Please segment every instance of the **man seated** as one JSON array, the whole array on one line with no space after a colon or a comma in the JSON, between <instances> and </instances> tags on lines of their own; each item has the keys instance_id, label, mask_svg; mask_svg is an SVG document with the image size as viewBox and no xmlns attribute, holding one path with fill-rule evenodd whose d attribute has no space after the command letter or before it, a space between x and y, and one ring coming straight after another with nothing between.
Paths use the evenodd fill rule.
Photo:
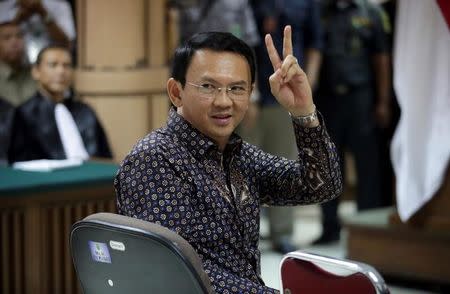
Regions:
<instances>
[{"instance_id":1,"label":"man seated","mask_svg":"<svg viewBox=\"0 0 450 294\"><path fill-rule=\"evenodd\" d=\"M55 46L50 46L43 49L38 55L37 60L32 69L32 74L38 85L38 91L26 102L17 108L13 126L13 134L9 156L9 162L23 161L39 159L56 159L75 158L86 159L90 157L102 157L111 158L111 151L104 131L95 113L88 105L75 100L72 96L66 98L73 80L73 70L70 52L65 47Z\"/></svg>"},{"instance_id":2,"label":"man seated","mask_svg":"<svg viewBox=\"0 0 450 294\"><path fill-rule=\"evenodd\" d=\"M279 293L274 289L266 287L260 276L259 227L260 205L291 205L320 203L337 197L343 188L336 150L328 135L323 123L317 115L307 77L292 54L291 29L288 25L284 32L284 46L282 59L278 56L270 35L266 35L266 45L275 72L269 79L272 92L280 104L291 114L298 150L298 160L289 160L271 155L243 141L234 131L245 115L255 80L255 60L252 50L246 43L229 33L215 32L197 34L176 50L173 62L172 76L167 83L167 92L174 106L170 111L166 126L152 132L139 141L123 161L115 180L118 210L121 214L157 223L177 232L193 246L202 260L204 268L211 280L214 290L218 293Z\"/></svg>"},{"instance_id":3,"label":"man seated","mask_svg":"<svg viewBox=\"0 0 450 294\"><path fill-rule=\"evenodd\" d=\"M12 131L12 124L14 111L14 107L8 102L1 97L0 98L0 155L0 166L6 165L8 157L7 154L10 142L11 135Z\"/></svg>"}]
</instances>

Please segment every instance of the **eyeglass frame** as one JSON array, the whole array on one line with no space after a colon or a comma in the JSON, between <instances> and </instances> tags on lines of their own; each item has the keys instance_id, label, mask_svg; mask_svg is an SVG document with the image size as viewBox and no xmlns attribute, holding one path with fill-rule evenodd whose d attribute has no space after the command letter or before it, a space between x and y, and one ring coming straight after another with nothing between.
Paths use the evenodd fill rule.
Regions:
<instances>
[{"instance_id":1,"label":"eyeglass frame","mask_svg":"<svg viewBox=\"0 0 450 294\"><path fill-rule=\"evenodd\" d=\"M250 97L250 92L248 88L241 86L245 89L244 93L240 94L233 94L231 88L238 85L231 85L219 87L215 86L214 84L209 82L203 84L207 84L212 86L211 93L204 93L206 92L201 93L202 89L206 90L210 90L203 85L196 84L188 81L185 82L185 83L195 87L198 89L199 93L204 95L208 95L208 97L204 97L210 99L215 98L218 94L222 92L222 89L225 89L225 92L230 99L233 100L243 100L245 99L240 99L240 97ZM231 97L230 95L231 92ZM245 95L247 94L248 96Z\"/></svg>"}]
</instances>

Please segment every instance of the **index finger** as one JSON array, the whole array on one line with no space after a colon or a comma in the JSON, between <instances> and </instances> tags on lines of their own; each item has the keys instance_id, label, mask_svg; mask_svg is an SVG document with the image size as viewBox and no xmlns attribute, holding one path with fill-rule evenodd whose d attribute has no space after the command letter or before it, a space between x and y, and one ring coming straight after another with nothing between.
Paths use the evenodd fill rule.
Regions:
<instances>
[{"instance_id":1,"label":"index finger","mask_svg":"<svg viewBox=\"0 0 450 294\"><path fill-rule=\"evenodd\" d=\"M288 55L292 55L293 54L292 37L292 29L290 25L286 25L284 29L283 46L283 59L285 59Z\"/></svg>"},{"instance_id":2,"label":"index finger","mask_svg":"<svg viewBox=\"0 0 450 294\"><path fill-rule=\"evenodd\" d=\"M265 43L269 57L275 72L281 65L281 60L275 47L271 36L269 35L271 34L267 34L265 37Z\"/></svg>"}]
</instances>

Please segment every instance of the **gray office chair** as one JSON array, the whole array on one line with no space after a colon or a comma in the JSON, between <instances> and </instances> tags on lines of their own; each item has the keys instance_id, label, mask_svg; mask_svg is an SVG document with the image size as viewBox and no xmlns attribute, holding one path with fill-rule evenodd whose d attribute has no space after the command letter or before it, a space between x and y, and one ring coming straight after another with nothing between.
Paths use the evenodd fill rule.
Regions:
<instances>
[{"instance_id":1,"label":"gray office chair","mask_svg":"<svg viewBox=\"0 0 450 294\"><path fill-rule=\"evenodd\" d=\"M285 255L280 263L281 285L284 294L325 294L334 293L357 294L388 294L389 290L382 277L375 268L367 264L346 259L340 259L299 251L294 251Z\"/></svg>"},{"instance_id":2,"label":"gray office chair","mask_svg":"<svg viewBox=\"0 0 450 294\"><path fill-rule=\"evenodd\" d=\"M147 293L175 293L196 294L213 293L209 279L204 271L199 257L190 244L176 233L156 224L120 215L108 213L97 213L87 217L73 225L70 237L70 245L74 266L84 294Z\"/></svg>"}]
</instances>

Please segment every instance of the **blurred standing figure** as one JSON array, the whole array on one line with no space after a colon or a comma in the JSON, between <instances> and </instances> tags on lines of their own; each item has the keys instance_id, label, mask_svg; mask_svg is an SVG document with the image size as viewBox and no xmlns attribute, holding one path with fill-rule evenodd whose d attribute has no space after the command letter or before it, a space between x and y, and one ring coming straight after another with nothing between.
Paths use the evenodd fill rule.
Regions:
<instances>
[{"instance_id":1,"label":"blurred standing figure","mask_svg":"<svg viewBox=\"0 0 450 294\"><path fill-rule=\"evenodd\" d=\"M36 89L36 82L32 79L29 66L25 61L23 36L20 28L7 14L0 10L0 96L14 106L16 106L22 103L32 95Z\"/></svg>"},{"instance_id":2,"label":"blurred standing figure","mask_svg":"<svg viewBox=\"0 0 450 294\"><path fill-rule=\"evenodd\" d=\"M5 0L0 2L0 10L6 11L10 14L14 15L15 22L20 24L23 31L26 44L26 53L31 64L34 63L38 52L43 48L51 44L58 44L70 48L75 38L75 28L72 10L70 4L64 0Z\"/></svg>"},{"instance_id":3,"label":"blurred standing figure","mask_svg":"<svg viewBox=\"0 0 450 294\"><path fill-rule=\"evenodd\" d=\"M380 160L376 129L376 125L387 126L390 119L390 79L388 34L390 27L387 17L380 7L365 0L333 0L331 1L322 1L322 17L325 39L317 100L318 107L322 112L327 122L327 126L343 160L343 153L347 148L354 155L356 167L357 181L357 209L361 210L379 207L382 203L381 190ZM338 240L340 235L340 224L337 213L338 201L334 200L322 205L323 219L323 233L314 244L324 244ZM343 161L341 167L343 171Z\"/></svg>"},{"instance_id":4,"label":"blurred standing figure","mask_svg":"<svg viewBox=\"0 0 450 294\"><path fill-rule=\"evenodd\" d=\"M251 8L247 0L174 0L170 2L174 2L180 9L180 21L179 25L180 31L180 42L182 43L198 32L215 31L228 32L243 40L251 47L256 46L260 41Z\"/></svg>"},{"instance_id":5,"label":"blurred standing figure","mask_svg":"<svg viewBox=\"0 0 450 294\"><path fill-rule=\"evenodd\" d=\"M299 64L304 68L311 86L314 90L320 64L320 51L322 47L321 28L319 9L315 0L263 0L259 1L251 1L259 32L262 39L267 34L271 34L274 40L275 45L280 55L283 45L283 28L287 25L291 25L293 29L292 41L294 55L298 57ZM256 55L258 67L258 87L260 94L259 104L260 108L258 117L253 129L242 129L241 135L267 152L290 159L295 159L297 155L295 148L295 138L292 131L292 122L289 115L276 101L271 92L268 79L273 71L271 63L263 45L256 47ZM270 238L274 249L281 253L286 253L297 249L291 242L293 231L293 207L268 207Z\"/></svg>"}]
</instances>

